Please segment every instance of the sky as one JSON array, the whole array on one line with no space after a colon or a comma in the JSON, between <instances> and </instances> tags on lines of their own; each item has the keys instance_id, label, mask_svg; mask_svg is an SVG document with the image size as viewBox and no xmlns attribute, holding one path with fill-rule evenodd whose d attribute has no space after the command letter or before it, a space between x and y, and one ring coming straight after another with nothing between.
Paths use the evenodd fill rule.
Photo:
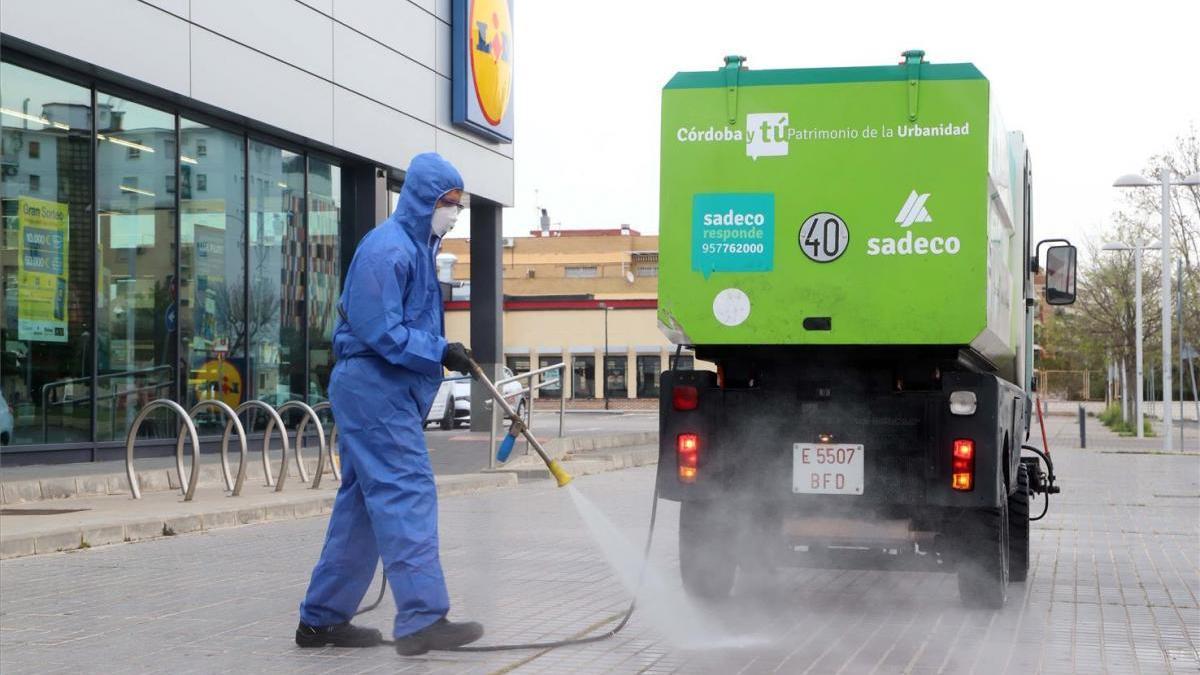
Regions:
<instances>
[{"instance_id":1,"label":"sky","mask_svg":"<svg viewBox=\"0 0 1200 675\"><path fill-rule=\"evenodd\" d=\"M920 48L933 63L972 62L988 77L1007 127L1025 132L1034 171L1035 237L1100 238L1120 195L1111 185L1116 176L1142 170L1150 156L1164 152L1192 121L1200 127L1200 1L1147 0L1135 3L1067 2L810 2L775 0L711 1L707 0L611 1L606 3L517 0L514 15L515 204L504 213L505 235L523 235L538 226L538 207L547 208L556 228L614 228L625 222L645 233L657 233L660 92L676 71L716 70L726 54L744 54L750 69L881 65L899 63L902 50ZM465 224L451 236L468 236Z\"/></svg>"}]
</instances>

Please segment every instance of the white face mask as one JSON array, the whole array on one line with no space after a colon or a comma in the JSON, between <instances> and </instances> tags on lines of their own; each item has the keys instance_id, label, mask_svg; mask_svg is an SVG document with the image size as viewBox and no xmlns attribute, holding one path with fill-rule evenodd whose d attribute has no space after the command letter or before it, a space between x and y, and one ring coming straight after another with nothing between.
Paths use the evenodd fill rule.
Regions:
<instances>
[{"instance_id":1,"label":"white face mask","mask_svg":"<svg viewBox=\"0 0 1200 675\"><path fill-rule=\"evenodd\" d=\"M432 216L432 231L435 236L441 238L453 228L459 215L459 209L455 206L441 206L436 208Z\"/></svg>"}]
</instances>

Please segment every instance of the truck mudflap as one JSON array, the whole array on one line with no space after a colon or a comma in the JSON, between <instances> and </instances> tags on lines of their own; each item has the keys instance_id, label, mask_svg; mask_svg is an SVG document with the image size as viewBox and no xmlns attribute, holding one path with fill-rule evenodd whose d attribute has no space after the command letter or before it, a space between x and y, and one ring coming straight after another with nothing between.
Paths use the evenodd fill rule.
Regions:
<instances>
[{"instance_id":1,"label":"truck mudflap","mask_svg":"<svg viewBox=\"0 0 1200 675\"><path fill-rule=\"evenodd\" d=\"M748 499L814 515L882 517L891 509L906 513L919 507L972 508L998 505L1010 490L1020 453L1012 444L1014 430L1023 428L1023 402L1018 389L991 375L975 373L947 373L937 389L899 392L858 390L851 385L824 387L819 383L797 382L794 387L720 388L714 373L703 371L666 371L661 379L659 490L664 498L678 501ZM971 415L955 415L949 411L949 397L953 391L971 391L976 407ZM959 464L969 465L970 484L953 484ZM954 458L969 451L969 458Z\"/></svg>"}]
</instances>

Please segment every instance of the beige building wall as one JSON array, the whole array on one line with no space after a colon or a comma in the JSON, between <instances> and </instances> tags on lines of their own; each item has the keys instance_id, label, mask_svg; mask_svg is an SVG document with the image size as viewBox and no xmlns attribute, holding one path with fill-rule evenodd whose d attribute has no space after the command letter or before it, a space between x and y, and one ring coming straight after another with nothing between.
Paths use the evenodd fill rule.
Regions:
<instances>
[{"instance_id":1,"label":"beige building wall","mask_svg":"<svg viewBox=\"0 0 1200 675\"><path fill-rule=\"evenodd\" d=\"M626 365L624 396L615 395L610 398L637 398L637 356L659 356L659 370L665 370L675 349L657 328L656 309L613 309L505 311L503 317L505 356L529 356L531 369L537 369L540 357L550 357L567 364L565 396L575 399L585 392L574 391L571 370L573 356L591 356L594 360L595 386L592 398L603 399L603 385L601 375L605 342L605 311L608 312L608 334L609 356L624 356ZM448 310L446 314L446 338L451 341L459 341L469 345L469 310Z\"/></svg>"},{"instance_id":2,"label":"beige building wall","mask_svg":"<svg viewBox=\"0 0 1200 675\"><path fill-rule=\"evenodd\" d=\"M506 237L502 255L504 292L509 295L584 295L653 298L657 293L658 236L606 234L592 236ZM468 281L470 272L469 239L446 239L441 252L454 254L457 259L453 274L455 281Z\"/></svg>"}]
</instances>

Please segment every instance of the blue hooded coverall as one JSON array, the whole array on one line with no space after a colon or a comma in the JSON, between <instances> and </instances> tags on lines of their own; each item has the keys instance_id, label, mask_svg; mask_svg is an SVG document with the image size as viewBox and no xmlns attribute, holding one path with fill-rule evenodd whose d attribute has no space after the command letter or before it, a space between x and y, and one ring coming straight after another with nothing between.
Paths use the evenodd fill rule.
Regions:
<instances>
[{"instance_id":1,"label":"blue hooded coverall","mask_svg":"<svg viewBox=\"0 0 1200 675\"><path fill-rule=\"evenodd\" d=\"M312 626L327 626L351 620L369 586L380 556L397 606L393 635L400 638L429 626L448 613L449 600L439 556L436 489L424 437L424 420L444 376L441 362L447 344L442 334L442 301L434 260L440 241L432 236L431 219L437 200L451 190L464 188L462 178L453 166L434 152L417 155L410 164L395 212L361 240L349 268L340 301L344 313L334 332L335 365L328 390L339 431L342 481L335 500L322 553L299 611L303 622Z\"/></svg>"}]
</instances>

